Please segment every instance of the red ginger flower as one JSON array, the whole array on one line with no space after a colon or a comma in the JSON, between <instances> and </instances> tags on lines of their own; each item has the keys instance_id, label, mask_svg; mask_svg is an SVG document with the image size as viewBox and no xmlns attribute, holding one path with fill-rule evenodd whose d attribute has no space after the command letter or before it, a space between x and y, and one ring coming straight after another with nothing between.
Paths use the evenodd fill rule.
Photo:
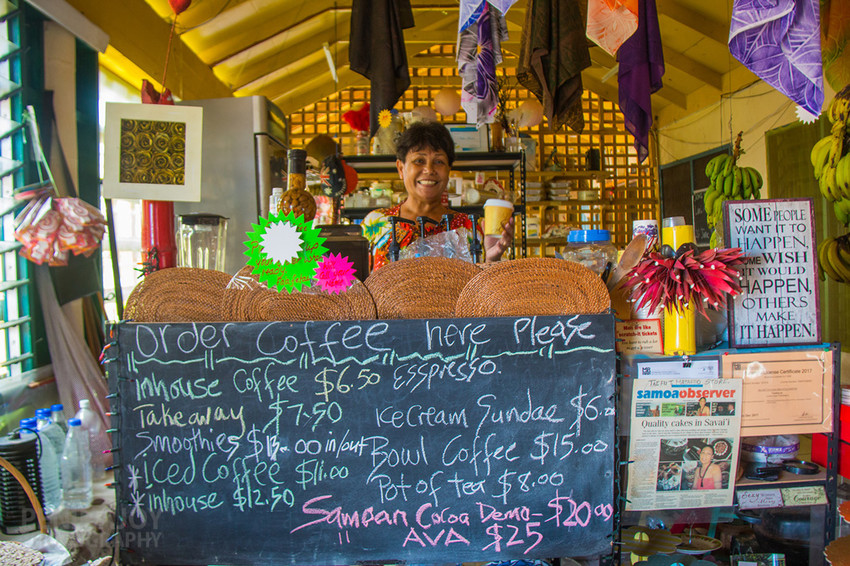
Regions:
<instances>
[{"instance_id":1,"label":"red ginger flower","mask_svg":"<svg viewBox=\"0 0 850 566\"><path fill-rule=\"evenodd\" d=\"M651 313L661 306L666 309L682 310L694 302L695 310L707 318L706 305L719 309L726 308L726 294L734 296L741 293L738 268L743 264L743 253L740 248L726 249L713 249L697 254L695 248L682 246L675 255L665 255L659 252L649 252L629 273L623 285L629 292L638 309L648 306Z\"/></svg>"}]
</instances>

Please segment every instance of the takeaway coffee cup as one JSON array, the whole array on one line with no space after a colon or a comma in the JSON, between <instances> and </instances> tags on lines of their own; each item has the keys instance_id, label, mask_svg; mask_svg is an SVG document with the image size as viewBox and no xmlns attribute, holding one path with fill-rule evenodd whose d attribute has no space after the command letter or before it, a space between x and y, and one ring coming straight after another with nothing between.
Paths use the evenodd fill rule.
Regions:
<instances>
[{"instance_id":1,"label":"takeaway coffee cup","mask_svg":"<svg viewBox=\"0 0 850 566\"><path fill-rule=\"evenodd\" d=\"M485 225L484 230L485 235L501 235L503 231L502 225L511 217L514 207L510 201L499 199L488 199L484 204Z\"/></svg>"},{"instance_id":2,"label":"takeaway coffee cup","mask_svg":"<svg viewBox=\"0 0 850 566\"><path fill-rule=\"evenodd\" d=\"M653 219L648 220L634 220L632 224L632 234L633 238L641 235L645 235L647 239L646 244L648 248L658 242L659 230L658 221Z\"/></svg>"}]
</instances>

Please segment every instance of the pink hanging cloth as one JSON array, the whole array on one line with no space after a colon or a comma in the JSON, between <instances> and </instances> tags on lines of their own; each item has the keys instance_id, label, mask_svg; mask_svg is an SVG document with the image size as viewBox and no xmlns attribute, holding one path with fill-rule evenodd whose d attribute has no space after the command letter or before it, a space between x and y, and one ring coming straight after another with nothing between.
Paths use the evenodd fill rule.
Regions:
<instances>
[{"instance_id":1,"label":"pink hanging cloth","mask_svg":"<svg viewBox=\"0 0 850 566\"><path fill-rule=\"evenodd\" d=\"M614 57L622 44L638 29L638 0L588 0L587 25L586 36Z\"/></svg>"}]
</instances>

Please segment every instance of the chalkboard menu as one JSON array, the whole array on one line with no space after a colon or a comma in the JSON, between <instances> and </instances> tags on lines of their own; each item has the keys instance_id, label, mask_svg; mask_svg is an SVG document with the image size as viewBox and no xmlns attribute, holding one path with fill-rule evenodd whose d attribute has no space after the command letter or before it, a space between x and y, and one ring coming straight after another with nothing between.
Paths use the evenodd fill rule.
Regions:
<instances>
[{"instance_id":1,"label":"chalkboard menu","mask_svg":"<svg viewBox=\"0 0 850 566\"><path fill-rule=\"evenodd\" d=\"M360 561L454 562L593 555L610 552L613 529L615 358L611 315L553 317L322 322L151 324L123 323L112 327L116 346L109 349L108 375L114 414L113 419L121 558L124 563L182 564L351 564Z\"/></svg>"}]
</instances>

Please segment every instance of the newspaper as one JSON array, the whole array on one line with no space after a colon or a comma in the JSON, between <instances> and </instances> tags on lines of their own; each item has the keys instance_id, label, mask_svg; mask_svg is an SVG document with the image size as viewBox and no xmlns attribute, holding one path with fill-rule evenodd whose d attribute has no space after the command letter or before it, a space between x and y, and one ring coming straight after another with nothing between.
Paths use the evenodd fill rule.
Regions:
<instances>
[{"instance_id":1,"label":"newspaper","mask_svg":"<svg viewBox=\"0 0 850 566\"><path fill-rule=\"evenodd\" d=\"M634 381L632 397L631 430L629 448L629 472L626 509L634 511L732 506L739 451L741 392L741 379L642 379Z\"/></svg>"}]
</instances>

